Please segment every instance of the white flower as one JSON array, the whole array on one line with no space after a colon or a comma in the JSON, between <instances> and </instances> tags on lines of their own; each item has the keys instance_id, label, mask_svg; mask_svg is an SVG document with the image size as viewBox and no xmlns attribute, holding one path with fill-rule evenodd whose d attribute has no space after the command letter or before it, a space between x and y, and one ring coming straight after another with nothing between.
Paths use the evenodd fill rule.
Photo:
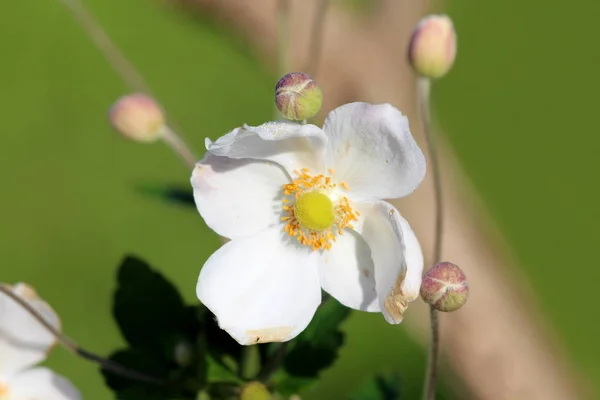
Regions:
<instances>
[{"instance_id":1,"label":"white flower","mask_svg":"<svg viewBox=\"0 0 600 400\"><path fill-rule=\"evenodd\" d=\"M208 226L220 235L232 239L208 259L200 273L196 291L200 301L216 315L220 326L241 344L291 340L307 327L321 301L321 288L348 307L371 312L382 312L389 323L400 323L407 303L419 296L423 261L420 245L409 225L391 204L382 200L402 197L414 191L425 175L425 159L410 132L407 118L392 106L350 103L333 110L328 116L323 127L285 122L270 122L257 127L245 126L234 130L214 142L207 139L207 155L196 166L191 178L197 207Z\"/></svg>"},{"instance_id":2,"label":"white flower","mask_svg":"<svg viewBox=\"0 0 600 400\"><path fill-rule=\"evenodd\" d=\"M52 335L20 305L0 291L0 400L30 400L34 399L55 400L79 400L81 396L77 389L67 380L44 367L35 367L36 364L44 360L56 341ZM51 324L56 327L60 327L60 322L55 312L43 301L39 298L34 290L25 284L17 284L11 288L15 294L25 300Z\"/></svg>"}]
</instances>

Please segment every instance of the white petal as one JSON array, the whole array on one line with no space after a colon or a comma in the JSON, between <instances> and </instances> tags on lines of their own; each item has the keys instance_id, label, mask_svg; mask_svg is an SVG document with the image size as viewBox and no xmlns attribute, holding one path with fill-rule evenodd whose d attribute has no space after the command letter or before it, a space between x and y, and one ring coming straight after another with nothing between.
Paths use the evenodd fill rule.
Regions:
<instances>
[{"instance_id":1,"label":"white petal","mask_svg":"<svg viewBox=\"0 0 600 400\"><path fill-rule=\"evenodd\" d=\"M329 251L322 252L321 265L319 270L322 288L344 305L351 308L365 311L376 312L380 311L375 285L373 261L372 261L369 247L360 235L347 229L343 235L339 235Z\"/></svg>"},{"instance_id":2,"label":"white petal","mask_svg":"<svg viewBox=\"0 0 600 400\"><path fill-rule=\"evenodd\" d=\"M312 318L321 300L321 291L318 274L319 254L295 243L278 227L266 230L251 236L236 238L222 247L209 258L201 271L197 287L197 295L201 302L215 314L221 328L225 330L242 345L266 342L281 342L290 340L304 330Z\"/></svg>"},{"instance_id":3,"label":"white petal","mask_svg":"<svg viewBox=\"0 0 600 400\"><path fill-rule=\"evenodd\" d=\"M46 368L39 367L37 368L29 369L22 372L13 377L8 383L8 398L11 400L31 400L35 399L52 400L77 400L82 398L79 392L68 380Z\"/></svg>"},{"instance_id":4,"label":"white petal","mask_svg":"<svg viewBox=\"0 0 600 400\"><path fill-rule=\"evenodd\" d=\"M237 159L244 158L252 158L273 161L279 164L293 177L293 171L306 167L314 173L323 171L324 157L327 139L323 131L318 126L307 124L303 125L289 122L269 122L256 127L246 126L237 128L213 142L206 138L206 148L213 154Z\"/></svg>"},{"instance_id":5,"label":"white petal","mask_svg":"<svg viewBox=\"0 0 600 400\"><path fill-rule=\"evenodd\" d=\"M216 156L209 154L202 161L198 162L193 172L191 180L194 191L194 199L199 212L209 227L222 236L230 238L249 235L280 224L282 209L282 186L290 181L283 170L277 165L268 161L252 160L239 160Z\"/></svg>"},{"instance_id":6,"label":"white petal","mask_svg":"<svg viewBox=\"0 0 600 400\"><path fill-rule=\"evenodd\" d=\"M45 359L49 351L56 341L53 335L19 304L5 294L0 292L0 375L11 375L25 368L33 365ZM30 305L53 326L60 330L60 322L58 317L49 305L39 298L34 290L25 284L19 283L12 287L12 292L24 300Z\"/></svg>"},{"instance_id":7,"label":"white petal","mask_svg":"<svg viewBox=\"0 0 600 400\"><path fill-rule=\"evenodd\" d=\"M362 222L356 229L360 231L363 237L370 247L375 270L376 287L380 309L389 323L398 323L402 321L404 312L408 303L418 297L421 283L423 266L423 257L420 245L414 233L408 223L392 205L384 201L374 203L357 205L357 209L361 212Z\"/></svg>"},{"instance_id":8,"label":"white petal","mask_svg":"<svg viewBox=\"0 0 600 400\"><path fill-rule=\"evenodd\" d=\"M346 181L350 188L354 201L398 198L413 192L423 179L425 174L425 158L410 132L407 118L398 110L389 104L375 105L364 103L350 103L337 108L329 113L323 128L328 138L327 159L327 167L335 169L336 179Z\"/></svg>"}]
</instances>

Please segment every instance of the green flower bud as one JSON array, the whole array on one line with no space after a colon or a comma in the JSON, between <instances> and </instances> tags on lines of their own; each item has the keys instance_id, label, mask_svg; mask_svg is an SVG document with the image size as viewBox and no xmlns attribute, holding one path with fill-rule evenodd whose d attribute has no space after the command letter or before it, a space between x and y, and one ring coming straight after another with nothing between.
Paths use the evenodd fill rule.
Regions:
<instances>
[{"instance_id":1,"label":"green flower bud","mask_svg":"<svg viewBox=\"0 0 600 400\"><path fill-rule=\"evenodd\" d=\"M466 303L469 293L469 289L465 274L458 266L448 262L441 262L431 269L427 271L423 278L420 293L423 300L439 311L446 312L454 311L460 308Z\"/></svg>"},{"instance_id":2,"label":"green flower bud","mask_svg":"<svg viewBox=\"0 0 600 400\"><path fill-rule=\"evenodd\" d=\"M240 400L271 400L271 395L266 386L259 382L254 381L246 384L242 387L240 395Z\"/></svg>"},{"instance_id":3,"label":"green flower bud","mask_svg":"<svg viewBox=\"0 0 600 400\"><path fill-rule=\"evenodd\" d=\"M275 88L276 102L277 108L286 119L299 121L309 119L316 115L321 109L323 98L322 91L314 80L309 75L299 72L293 72L286 75L279 80Z\"/></svg>"},{"instance_id":4,"label":"green flower bud","mask_svg":"<svg viewBox=\"0 0 600 400\"><path fill-rule=\"evenodd\" d=\"M193 360L194 356L194 349L191 343L187 341L179 341L175 346L173 350L173 357L175 362L180 366L189 366Z\"/></svg>"},{"instance_id":5,"label":"green flower bud","mask_svg":"<svg viewBox=\"0 0 600 400\"><path fill-rule=\"evenodd\" d=\"M435 79L443 77L449 71L453 64L456 56L456 35L452 21L447 15L430 15L420 21L413 32L410 42L408 54L409 61L415 71L420 75L427 78Z\"/></svg>"},{"instance_id":6,"label":"green flower bud","mask_svg":"<svg viewBox=\"0 0 600 400\"><path fill-rule=\"evenodd\" d=\"M122 135L130 139L141 142L153 142L160 138L164 132L165 122L165 117L163 111L157 103L151 98L143 94L131 94L120 98L111 108L109 112L109 120L114 129Z\"/></svg>"}]
</instances>

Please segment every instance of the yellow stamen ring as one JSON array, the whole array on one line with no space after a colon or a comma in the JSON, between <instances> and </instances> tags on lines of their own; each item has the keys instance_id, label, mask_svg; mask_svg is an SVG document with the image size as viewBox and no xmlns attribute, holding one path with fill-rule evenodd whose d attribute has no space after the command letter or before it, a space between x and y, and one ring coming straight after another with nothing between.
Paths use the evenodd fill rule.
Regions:
<instances>
[{"instance_id":1,"label":"yellow stamen ring","mask_svg":"<svg viewBox=\"0 0 600 400\"><path fill-rule=\"evenodd\" d=\"M334 183L332 178L321 174L312 176L306 168L296 172L297 178L290 183L283 186L284 197L282 207L286 214L281 219L286 222L284 230L289 236L294 237L302 244L310 247L313 251L321 249L329 250L336 239L336 234L341 235L345 228L353 228L350 222L358 220L359 213L353 210L347 197L339 194L343 190L350 190L346 182ZM328 171L333 175L333 170Z\"/></svg>"}]
</instances>

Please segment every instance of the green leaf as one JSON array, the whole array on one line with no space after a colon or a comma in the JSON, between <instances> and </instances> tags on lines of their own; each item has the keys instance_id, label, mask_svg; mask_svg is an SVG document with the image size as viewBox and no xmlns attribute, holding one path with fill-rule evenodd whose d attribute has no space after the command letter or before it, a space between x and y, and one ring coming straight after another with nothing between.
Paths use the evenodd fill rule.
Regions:
<instances>
[{"instance_id":1,"label":"green leaf","mask_svg":"<svg viewBox=\"0 0 600 400\"><path fill-rule=\"evenodd\" d=\"M220 362L216 360L211 356L207 356L207 378L208 382L213 383L217 382L224 383L228 383L241 384L244 382L236 374L225 366Z\"/></svg>"},{"instance_id":2,"label":"green leaf","mask_svg":"<svg viewBox=\"0 0 600 400\"><path fill-rule=\"evenodd\" d=\"M285 371L292 376L316 378L322 370L332 365L338 355L339 350L344 342L344 335L339 326L345 321L352 311L335 300L331 298L321 305L306 330L299 335L292 343L285 358L284 365Z\"/></svg>"},{"instance_id":3,"label":"green leaf","mask_svg":"<svg viewBox=\"0 0 600 400\"><path fill-rule=\"evenodd\" d=\"M272 382L277 392L286 395L295 394L315 383L319 373L333 364L344 341L344 335L339 326L345 321L352 311L330 297L320 306L308 327L295 339L289 343L282 370L277 371L273 377Z\"/></svg>"},{"instance_id":4,"label":"green leaf","mask_svg":"<svg viewBox=\"0 0 600 400\"><path fill-rule=\"evenodd\" d=\"M150 400L155 400L169 399L175 395L168 385L170 372L168 368L150 357L147 354L131 349L116 351L108 360L150 378L145 382L120 375L113 372L102 367L102 373L108 386L117 393L117 398L125 400L140 400L146 398ZM143 394L152 395L151 398Z\"/></svg>"},{"instance_id":5,"label":"green leaf","mask_svg":"<svg viewBox=\"0 0 600 400\"><path fill-rule=\"evenodd\" d=\"M354 395L350 397L350 400L399 400L401 397L401 380L399 374L395 373L390 373L392 374L379 375L368 381L360 387L358 391Z\"/></svg>"},{"instance_id":6,"label":"green leaf","mask_svg":"<svg viewBox=\"0 0 600 400\"><path fill-rule=\"evenodd\" d=\"M213 360L228 368L237 367L241 359L242 355L243 346L239 345L227 332L221 329L218 325L216 318L210 311L203 307L203 311L201 317L201 329L206 341L207 345L206 351Z\"/></svg>"},{"instance_id":7,"label":"green leaf","mask_svg":"<svg viewBox=\"0 0 600 400\"><path fill-rule=\"evenodd\" d=\"M187 309L178 291L173 285L160 274L154 271L142 260L128 255L123 261L118 272L118 286L114 298L113 313L123 335L132 348L148 352L167 361L173 361L172 350L177 341L186 338L193 339L196 333L192 330L196 316Z\"/></svg>"}]
</instances>

